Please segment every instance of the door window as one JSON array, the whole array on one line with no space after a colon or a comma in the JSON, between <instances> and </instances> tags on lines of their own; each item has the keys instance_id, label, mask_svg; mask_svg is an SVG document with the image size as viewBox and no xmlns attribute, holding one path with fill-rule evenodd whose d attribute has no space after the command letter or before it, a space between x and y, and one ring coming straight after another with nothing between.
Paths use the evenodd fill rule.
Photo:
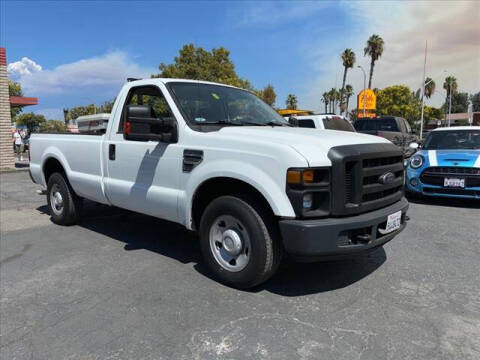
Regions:
<instances>
[{"instance_id":1,"label":"door window","mask_svg":"<svg viewBox=\"0 0 480 360\"><path fill-rule=\"evenodd\" d=\"M152 117L165 119L168 118L174 119L173 114L167 102L160 89L156 86L141 86L132 88L129 93L125 102L118 130L122 134L124 130L124 126L127 114L127 105L147 105L151 107L152 111Z\"/></svg>"}]
</instances>

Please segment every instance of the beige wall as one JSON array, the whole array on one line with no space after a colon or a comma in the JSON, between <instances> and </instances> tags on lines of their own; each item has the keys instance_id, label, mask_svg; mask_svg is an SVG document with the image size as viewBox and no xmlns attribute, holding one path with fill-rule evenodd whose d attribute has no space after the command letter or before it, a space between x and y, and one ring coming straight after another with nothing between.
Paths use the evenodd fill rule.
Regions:
<instances>
[{"instance_id":1,"label":"beige wall","mask_svg":"<svg viewBox=\"0 0 480 360\"><path fill-rule=\"evenodd\" d=\"M10 97L8 93L7 61L5 50L4 48L0 48L0 169L11 168L15 167L15 160L13 156L12 133L12 128L10 114Z\"/></svg>"},{"instance_id":2,"label":"beige wall","mask_svg":"<svg viewBox=\"0 0 480 360\"><path fill-rule=\"evenodd\" d=\"M10 106L8 85L8 81L6 63L0 63L0 169L13 168L15 164L14 157L13 147L12 143L11 122ZM6 58L4 56L0 61Z\"/></svg>"}]
</instances>

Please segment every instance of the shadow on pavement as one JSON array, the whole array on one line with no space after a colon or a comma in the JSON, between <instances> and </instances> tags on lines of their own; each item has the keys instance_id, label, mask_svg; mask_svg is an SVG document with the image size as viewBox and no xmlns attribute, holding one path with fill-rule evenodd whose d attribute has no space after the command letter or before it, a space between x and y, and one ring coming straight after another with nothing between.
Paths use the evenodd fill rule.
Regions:
<instances>
[{"instance_id":1,"label":"shadow on pavement","mask_svg":"<svg viewBox=\"0 0 480 360\"><path fill-rule=\"evenodd\" d=\"M415 196L409 195L407 198L409 202L417 204L433 205L438 206L451 207L472 208L476 209L480 209L480 199L468 199L456 198L436 197L413 195Z\"/></svg>"},{"instance_id":2,"label":"shadow on pavement","mask_svg":"<svg viewBox=\"0 0 480 360\"><path fill-rule=\"evenodd\" d=\"M124 250L129 251L145 249L176 260L185 264L195 262L194 269L210 279L212 277L202 262L198 239L196 234L186 230L183 226L144 215L85 201L82 220L78 226L88 229L125 243ZM330 291L346 287L368 276L381 266L386 260L386 253L382 247L362 257L350 260L332 262L298 263L285 259L275 275L268 282L248 291L254 293L264 290L283 296L299 296ZM47 206L41 206L37 210L48 214Z\"/></svg>"}]
</instances>

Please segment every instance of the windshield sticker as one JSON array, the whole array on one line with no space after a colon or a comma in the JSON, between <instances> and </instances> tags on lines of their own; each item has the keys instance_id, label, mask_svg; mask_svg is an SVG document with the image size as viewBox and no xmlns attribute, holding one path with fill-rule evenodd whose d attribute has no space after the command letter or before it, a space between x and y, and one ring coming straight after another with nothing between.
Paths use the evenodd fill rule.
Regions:
<instances>
[{"instance_id":1,"label":"windshield sticker","mask_svg":"<svg viewBox=\"0 0 480 360\"><path fill-rule=\"evenodd\" d=\"M198 117L194 119L196 122L205 122L206 120L207 119L200 117Z\"/></svg>"},{"instance_id":2,"label":"windshield sticker","mask_svg":"<svg viewBox=\"0 0 480 360\"><path fill-rule=\"evenodd\" d=\"M217 100L221 99L220 98L216 93L211 93L212 97L216 99Z\"/></svg>"}]
</instances>

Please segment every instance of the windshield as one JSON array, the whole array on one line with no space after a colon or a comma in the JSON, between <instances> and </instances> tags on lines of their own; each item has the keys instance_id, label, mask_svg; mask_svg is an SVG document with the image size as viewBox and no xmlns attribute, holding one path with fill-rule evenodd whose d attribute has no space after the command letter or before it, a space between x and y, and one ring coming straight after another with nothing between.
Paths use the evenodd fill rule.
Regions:
<instances>
[{"instance_id":1,"label":"windshield","mask_svg":"<svg viewBox=\"0 0 480 360\"><path fill-rule=\"evenodd\" d=\"M359 120L355 122L354 126L357 131L386 131L399 132L398 128L397 123L394 119L386 119L376 118L378 119Z\"/></svg>"},{"instance_id":2,"label":"windshield","mask_svg":"<svg viewBox=\"0 0 480 360\"><path fill-rule=\"evenodd\" d=\"M446 131L432 131L427 137L424 144L423 149L429 150L433 150L454 149L480 149L480 130L450 130Z\"/></svg>"},{"instance_id":3,"label":"windshield","mask_svg":"<svg viewBox=\"0 0 480 360\"><path fill-rule=\"evenodd\" d=\"M341 117L337 116L330 116L332 117L327 117L323 119L323 121L325 129L344 131L356 132L354 128L349 121Z\"/></svg>"},{"instance_id":4,"label":"windshield","mask_svg":"<svg viewBox=\"0 0 480 360\"><path fill-rule=\"evenodd\" d=\"M274 125L289 126L288 122L284 119L272 108L257 97L249 92L244 90L223 86L199 83L177 83L173 82L168 84L177 99L179 105L191 124L197 125L220 124L243 125Z\"/></svg>"}]
</instances>

